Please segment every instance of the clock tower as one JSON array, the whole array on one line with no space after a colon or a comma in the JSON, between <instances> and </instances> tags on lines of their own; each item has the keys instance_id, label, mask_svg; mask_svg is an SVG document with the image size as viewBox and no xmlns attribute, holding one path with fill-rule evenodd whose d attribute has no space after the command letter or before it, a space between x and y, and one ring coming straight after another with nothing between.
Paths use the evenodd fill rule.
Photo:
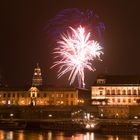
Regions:
<instances>
[{"instance_id":1,"label":"clock tower","mask_svg":"<svg viewBox=\"0 0 140 140\"><path fill-rule=\"evenodd\" d=\"M42 84L42 79L41 70L38 63L37 64L37 65L35 69L34 68L34 72L32 82L32 86L41 86Z\"/></svg>"}]
</instances>

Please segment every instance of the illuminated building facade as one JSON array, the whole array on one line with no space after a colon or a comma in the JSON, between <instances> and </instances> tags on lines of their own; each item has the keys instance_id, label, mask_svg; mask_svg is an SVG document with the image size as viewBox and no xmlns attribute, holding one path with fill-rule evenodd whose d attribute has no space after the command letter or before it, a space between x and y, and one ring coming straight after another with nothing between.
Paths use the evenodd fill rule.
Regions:
<instances>
[{"instance_id":1,"label":"illuminated building facade","mask_svg":"<svg viewBox=\"0 0 140 140\"><path fill-rule=\"evenodd\" d=\"M39 66L39 64L37 64L37 66L34 70L32 82L32 86L25 87L21 88L15 87L17 88L3 87L1 85L0 90L0 105L29 105L33 106L40 105L82 105L86 103L87 104L88 102L87 97L89 100L91 96L88 95L90 94L84 94L90 91L86 90L82 90L75 88L59 88L44 86L42 84L42 77L41 70Z\"/></svg>"},{"instance_id":2,"label":"illuminated building facade","mask_svg":"<svg viewBox=\"0 0 140 140\"><path fill-rule=\"evenodd\" d=\"M128 76L124 75L120 76L110 75L102 75L98 76L96 81L91 88L92 104L100 104L105 105L103 104L114 105L134 105L138 104L138 100L140 100L140 76Z\"/></svg>"},{"instance_id":3,"label":"illuminated building facade","mask_svg":"<svg viewBox=\"0 0 140 140\"><path fill-rule=\"evenodd\" d=\"M31 86L33 87L23 88L5 88L1 88L0 91L0 105L33 105L31 106L40 105L80 105L84 104L84 97L82 98L78 95L80 94L78 89L74 88L48 88L40 86L36 87Z\"/></svg>"}]
</instances>

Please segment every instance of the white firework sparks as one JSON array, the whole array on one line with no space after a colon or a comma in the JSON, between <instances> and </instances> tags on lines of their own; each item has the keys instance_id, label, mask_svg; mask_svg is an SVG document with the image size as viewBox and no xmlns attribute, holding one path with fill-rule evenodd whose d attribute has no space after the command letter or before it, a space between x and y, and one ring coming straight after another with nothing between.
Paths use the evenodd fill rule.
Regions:
<instances>
[{"instance_id":1,"label":"white firework sparks","mask_svg":"<svg viewBox=\"0 0 140 140\"><path fill-rule=\"evenodd\" d=\"M75 80L77 76L78 80L79 87L84 87L85 85L85 78L84 69L87 69L94 72L95 68L92 63L95 59L97 59L101 60L100 56L101 56L102 53L103 55L102 48L99 44L99 43L93 40L90 40L90 32L86 33L84 28L80 26L75 30L74 28L70 27L71 32L69 32L66 34L61 34L61 37L59 41L58 39L58 48L57 46L54 50L54 54L56 54L57 61L55 61L53 66L51 67L59 66L58 77L59 78L65 74L69 72L70 72L70 74L68 79L70 82L70 86Z\"/></svg>"}]
</instances>

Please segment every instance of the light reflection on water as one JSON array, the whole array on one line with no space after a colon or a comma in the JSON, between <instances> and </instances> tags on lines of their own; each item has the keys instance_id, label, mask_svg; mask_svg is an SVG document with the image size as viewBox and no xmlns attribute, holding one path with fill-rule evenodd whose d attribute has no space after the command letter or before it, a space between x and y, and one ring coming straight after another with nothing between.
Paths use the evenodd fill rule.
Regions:
<instances>
[{"instance_id":1,"label":"light reflection on water","mask_svg":"<svg viewBox=\"0 0 140 140\"><path fill-rule=\"evenodd\" d=\"M81 133L63 132L44 131L8 131L0 130L0 140L140 140L140 135L104 135L98 134L91 132Z\"/></svg>"}]
</instances>

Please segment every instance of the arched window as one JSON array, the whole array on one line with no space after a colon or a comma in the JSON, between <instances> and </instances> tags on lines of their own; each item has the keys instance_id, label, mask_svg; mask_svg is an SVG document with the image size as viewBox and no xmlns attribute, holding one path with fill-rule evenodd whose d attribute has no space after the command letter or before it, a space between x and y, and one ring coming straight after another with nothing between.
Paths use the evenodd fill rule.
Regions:
<instances>
[{"instance_id":1,"label":"arched window","mask_svg":"<svg viewBox=\"0 0 140 140\"><path fill-rule=\"evenodd\" d=\"M126 101L124 98L123 100L124 104Z\"/></svg>"},{"instance_id":2,"label":"arched window","mask_svg":"<svg viewBox=\"0 0 140 140\"><path fill-rule=\"evenodd\" d=\"M118 103L120 103L120 99L118 99Z\"/></svg>"},{"instance_id":3,"label":"arched window","mask_svg":"<svg viewBox=\"0 0 140 140\"><path fill-rule=\"evenodd\" d=\"M128 90L127 93L129 95L131 95L131 90Z\"/></svg>"},{"instance_id":4,"label":"arched window","mask_svg":"<svg viewBox=\"0 0 140 140\"><path fill-rule=\"evenodd\" d=\"M110 90L106 90L106 95L110 95Z\"/></svg>"},{"instance_id":5,"label":"arched window","mask_svg":"<svg viewBox=\"0 0 140 140\"><path fill-rule=\"evenodd\" d=\"M112 90L111 93L113 95L115 95L115 90Z\"/></svg>"},{"instance_id":6,"label":"arched window","mask_svg":"<svg viewBox=\"0 0 140 140\"><path fill-rule=\"evenodd\" d=\"M137 93L137 91L135 90L133 90L133 95L136 95Z\"/></svg>"},{"instance_id":7,"label":"arched window","mask_svg":"<svg viewBox=\"0 0 140 140\"><path fill-rule=\"evenodd\" d=\"M128 102L131 103L131 99L128 99Z\"/></svg>"},{"instance_id":8,"label":"arched window","mask_svg":"<svg viewBox=\"0 0 140 140\"><path fill-rule=\"evenodd\" d=\"M123 90L122 93L122 95L126 95L126 90Z\"/></svg>"},{"instance_id":9,"label":"arched window","mask_svg":"<svg viewBox=\"0 0 140 140\"><path fill-rule=\"evenodd\" d=\"M117 95L120 95L120 90L117 90Z\"/></svg>"}]
</instances>

